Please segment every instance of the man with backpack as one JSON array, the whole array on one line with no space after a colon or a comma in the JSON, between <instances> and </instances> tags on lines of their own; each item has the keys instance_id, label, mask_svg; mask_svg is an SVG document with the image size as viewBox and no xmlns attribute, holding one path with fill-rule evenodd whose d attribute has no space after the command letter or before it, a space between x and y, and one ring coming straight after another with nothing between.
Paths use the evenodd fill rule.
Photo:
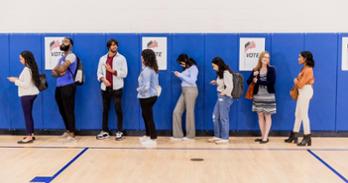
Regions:
<instances>
[{"instance_id":1,"label":"man with backpack","mask_svg":"<svg viewBox=\"0 0 348 183\"><path fill-rule=\"evenodd\" d=\"M75 77L77 70L79 64L78 63L76 55L72 52L73 42L74 41L70 38L67 37L63 39L61 46L60 44L60 49L64 52L57 65L52 71L53 76L57 77L55 94L55 98L61 115L65 125L66 130L61 137L66 138L70 141L76 141L75 136L75 110L74 112L75 104L75 91L76 93Z\"/></svg>"},{"instance_id":2,"label":"man with backpack","mask_svg":"<svg viewBox=\"0 0 348 183\"><path fill-rule=\"evenodd\" d=\"M97 74L97 78L101 85L101 93L103 101L103 108L102 129L100 133L95 138L99 140L105 139L110 137L110 132L108 126L108 117L110 102L114 99L115 110L117 115L117 127L116 136L115 140L122 140L124 136L123 127L123 120L122 107L121 103L124 84L124 78L126 78L128 71L126 58L118 52L118 41L114 39L110 39L107 44L108 53L100 58L98 66Z\"/></svg>"}]
</instances>

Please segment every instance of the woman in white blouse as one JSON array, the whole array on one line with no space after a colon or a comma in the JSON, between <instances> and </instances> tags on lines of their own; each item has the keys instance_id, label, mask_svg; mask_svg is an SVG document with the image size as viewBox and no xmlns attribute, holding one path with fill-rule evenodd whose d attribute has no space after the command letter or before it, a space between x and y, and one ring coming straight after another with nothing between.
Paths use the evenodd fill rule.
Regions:
<instances>
[{"instance_id":1,"label":"woman in white blouse","mask_svg":"<svg viewBox=\"0 0 348 183\"><path fill-rule=\"evenodd\" d=\"M8 77L8 80L18 86L18 95L20 98L24 115L26 128L26 133L28 135L21 140L17 142L20 144L24 144L31 143L35 140L34 133L34 123L32 114L33 104L36 98L39 93L38 87L40 83L39 73L38 68L33 55L30 51L23 51L19 56L19 60L24 66L19 78L15 77Z\"/></svg>"}]
</instances>

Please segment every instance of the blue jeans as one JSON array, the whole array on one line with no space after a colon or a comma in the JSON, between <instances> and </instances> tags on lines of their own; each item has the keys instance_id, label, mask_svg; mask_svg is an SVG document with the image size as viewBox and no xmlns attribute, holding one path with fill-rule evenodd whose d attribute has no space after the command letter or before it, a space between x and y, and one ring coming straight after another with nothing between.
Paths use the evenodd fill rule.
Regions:
<instances>
[{"instance_id":1,"label":"blue jeans","mask_svg":"<svg viewBox=\"0 0 348 183\"><path fill-rule=\"evenodd\" d=\"M218 98L214 108L213 116L212 116L214 127L214 136L218 138L224 139L228 139L229 137L229 115L230 107L233 102L233 99L230 97L226 96L222 96L218 95Z\"/></svg>"}]
</instances>

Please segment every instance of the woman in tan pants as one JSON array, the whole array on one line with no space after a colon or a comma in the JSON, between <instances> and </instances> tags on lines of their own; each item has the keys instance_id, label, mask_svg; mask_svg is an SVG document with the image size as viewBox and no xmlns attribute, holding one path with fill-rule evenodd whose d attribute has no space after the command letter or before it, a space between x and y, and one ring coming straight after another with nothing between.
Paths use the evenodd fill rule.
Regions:
<instances>
[{"instance_id":1,"label":"woman in tan pants","mask_svg":"<svg viewBox=\"0 0 348 183\"><path fill-rule=\"evenodd\" d=\"M313 89L312 84L313 86L315 80L313 72L314 65L314 61L312 53L308 51L304 51L300 53L299 58L299 63L304 65L299 74L294 80L295 87L298 89L299 93L298 98L296 104L295 121L293 130L290 134L289 138L284 141L290 143L294 141L296 144L298 141L298 135L302 122L303 124L304 134L304 138L297 146L304 146L306 145L311 146L312 141L311 140L310 121L308 115L310 101L313 95Z\"/></svg>"},{"instance_id":2,"label":"woman in tan pants","mask_svg":"<svg viewBox=\"0 0 348 183\"><path fill-rule=\"evenodd\" d=\"M185 54L180 54L176 61L185 69L181 72L175 71L174 75L179 78L182 82L181 81L182 92L178 100L175 108L173 114L173 136L171 139L175 141L180 140L192 140L195 136L195 105L196 99L198 95L198 91L196 83L198 75L198 69L194 60L190 58ZM184 137L182 126L182 115L186 109L186 137Z\"/></svg>"}]
</instances>

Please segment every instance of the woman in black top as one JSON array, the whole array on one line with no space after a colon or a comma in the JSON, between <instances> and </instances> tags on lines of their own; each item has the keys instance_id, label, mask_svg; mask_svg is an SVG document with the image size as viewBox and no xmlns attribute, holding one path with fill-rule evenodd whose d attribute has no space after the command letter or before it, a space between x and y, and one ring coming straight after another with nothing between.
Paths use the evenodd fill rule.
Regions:
<instances>
[{"instance_id":1,"label":"woman in black top","mask_svg":"<svg viewBox=\"0 0 348 183\"><path fill-rule=\"evenodd\" d=\"M274 67L270 66L270 54L265 51L260 54L257 66L253 70L253 71L250 75L249 79L247 81L248 84L255 83L253 101L252 111L257 112L259 121L259 125L261 133L261 138L258 138L254 141L262 143L269 143L268 136L271 128L272 122L271 115L276 113L276 102L274 85L276 80L276 72Z\"/></svg>"}]
</instances>

